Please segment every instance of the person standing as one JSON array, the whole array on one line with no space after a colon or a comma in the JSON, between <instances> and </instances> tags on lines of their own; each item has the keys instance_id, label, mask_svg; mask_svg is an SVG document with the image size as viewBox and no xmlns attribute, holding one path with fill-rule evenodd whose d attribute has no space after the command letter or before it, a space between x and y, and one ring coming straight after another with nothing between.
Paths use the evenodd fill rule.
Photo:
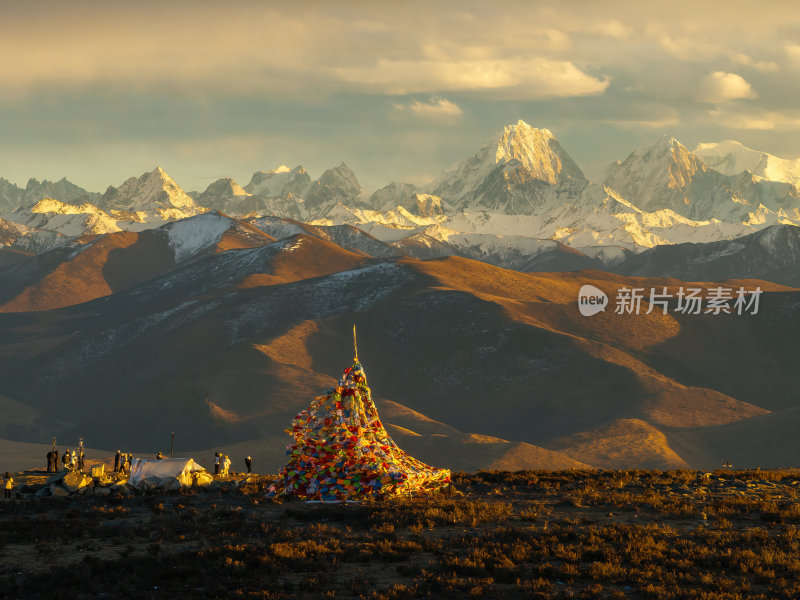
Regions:
<instances>
[{"instance_id":1,"label":"person standing","mask_svg":"<svg viewBox=\"0 0 800 600\"><path fill-rule=\"evenodd\" d=\"M251 456L247 456L245 459L245 463L248 475L252 472L252 460Z\"/></svg>"},{"instance_id":2,"label":"person standing","mask_svg":"<svg viewBox=\"0 0 800 600\"><path fill-rule=\"evenodd\" d=\"M224 456L223 465L223 476L228 478L229 474L229 468L231 464L230 458L226 455Z\"/></svg>"},{"instance_id":3,"label":"person standing","mask_svg":"<svg viewBox=\"0 0 800 600\"><path fill-rule=\"evenodd\" d=\"M6 471L5 475L4 498L7 499L12 499L13 479L10 473Z\"/></svg>"},{"instance_id":4,"label":"person standing","mask_svg":"<svg viewBox=\"0 0 800 600\"><path fill-rule=\"evenodd\" d=\"M220 474L220 470L221 454L218 452L215 453L214 469L214 473L215 475L219 475Z\"/></svg>"},{"instance_id":5,"label":"person standing","mask_svg":"<svg viewBox=\"0 0 800 600\"><path fill-rule=\"evenodd\" d=\"M70 462L72 470L76 469L78 464L78 460L76 451L73 450L71 453Z\"/></svg>"},{"instance_id":6,"label":"person standing","mask_svg":"<svg viewBox=\"0 0 800 600\"><path fill-rule=\"evenodd\" d=\"M120 465L121 451L118 449L115 454L114 461L114 472L119 472L120 468Z\"/></svg>"},{"instance_id":7,"label":"person standing","mask_svg":"<svg viewBox=\"0 0 800 600\"><path fill-rule=\"evenodd\" d=\"M83 473L84 467L85 457L83 449L84 448L80 448L78 454L78 470Z\"/></svg>"},{"instance_id":8,"label":"person standing","mask_svg":"<svg viewBox=\"0 0 800 600\"><path fill-rule=\"evenodd\" d=\"M62 456L62 461L64 470L69 470L70 460L70 452L67 448Z\"/></svg>"}]
</instances>

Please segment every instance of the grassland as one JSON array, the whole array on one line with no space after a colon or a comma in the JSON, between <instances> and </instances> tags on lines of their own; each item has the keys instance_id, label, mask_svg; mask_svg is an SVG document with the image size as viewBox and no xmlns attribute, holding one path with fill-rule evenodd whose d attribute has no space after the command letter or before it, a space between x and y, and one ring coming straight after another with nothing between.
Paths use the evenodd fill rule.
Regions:
<instances>
[{"instance_id":1,"label":"grassland","mask_svg":"<svg viewBox=\"0 0 800 600\"><path fill-rule=\"evenodd\" d=\"M205 490L123 496L29 499L0 503L0 587L3 597L36 598L372 598L376 599L433 598L800 598L800 473L793 471L555 471L456 473L454 494L354 504L277 503L263 500L263 477L238 488L219 486Z\"/></svg>"}]
</instances>

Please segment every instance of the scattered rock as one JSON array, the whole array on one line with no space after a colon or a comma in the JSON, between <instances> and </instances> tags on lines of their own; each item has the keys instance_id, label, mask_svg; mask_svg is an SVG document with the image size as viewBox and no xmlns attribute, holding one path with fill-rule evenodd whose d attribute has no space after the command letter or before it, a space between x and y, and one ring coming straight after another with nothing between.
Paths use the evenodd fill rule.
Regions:
<instances>
[{"instance_id":1,"label":"scattered rock","mask_svg":"<svg viewBox=\"0 0 800 600\"><path fill-rule=\"evenodd\" d=\"M180 489L181 485L180 481L175 477L166 477L160 479L160 485L161 489L166 490Z\"/></svg>"},{"instance_id":2,"label":"scattered rock","mask_svg":"<svg viewBox=\"0 0 800 600\"><path fill-rule=\"evenodd\" d=\"M197 472L193 474L194 480L194 484L198 486L207 486L213 482L213 476L206 472Z\"/></svg>"},{"instance_id":3,"label":"scattered rock","mask_svg":"<svg viewBox=\"0 0 800 600\"><path fill-rule=\"evenodd\" d=\"M68 492L72 493L92 483L92 479L77 471L73 471L68 473L63 479L62 483Z\"/></svg>"},{"instance_id":4,"label":"scattered rock","mask_svg":"<svg viewBox=\"0 0 800 600\"><path fill-rule=\"evenodd\" d=\"M129 485L125 482L121 482L112 486L109 489L115 492L124 496L130 496L133 492Z\"/></svg>"},{"instance_id":5,"label":"scattered rock","mask_svg":"<svg viewBox=\"0 0 800 600\"><path fill-rule=\"evenodd\" d=\"M50 489L50 495L54 497L65 497L70 495L68 491L63 487L59 485L51 485L49 489Z\"/></svg>"},{"instance_id":6,"label":"scattered rock","mask_svg":"<svg viewBox=\"0 0 800 600\"><path fill-rule=\"evenodd\" d=\"M69 472L67 471L60 471L54 475L49 478L46 482L46 484L53 484L62 481Z\"/></svg>"}]
</instances>

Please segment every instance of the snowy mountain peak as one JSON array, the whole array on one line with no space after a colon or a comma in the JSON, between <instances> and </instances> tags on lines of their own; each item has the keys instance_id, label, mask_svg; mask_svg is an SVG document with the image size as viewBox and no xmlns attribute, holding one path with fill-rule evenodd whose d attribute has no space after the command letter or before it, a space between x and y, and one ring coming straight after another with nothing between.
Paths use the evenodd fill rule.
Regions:
<instances>
[{"instance_id":1,"label":"snowy mountain peak","mask_svg":"<svg viewBox=\"0 0 800 600\"><path fill-rule=\"evenodd\" d=\"M94 214L105 214L100 209L89 203L78 206L67 203L51 198L45 198L41 200L30 209L31 213L73 214L89 213Z\"/></svg>"},{"instance_id":2,"label":"snowy mountain peak","mask_svg":"<svg viewBox=\"0 0 800 600\"><path fill-rule=\"evenodd\" d=\"M251 180L244 188L250 194L268 197L279 197L290 193L302 196L311 184L311 180L303 166L299 165L292 170L283 164L276 169L256 172L252 175Z\"/></svg>"},{"instance_id":3,"label":"snowy mountain peak","mask_svg":"<svg viewBox=\"0 0 800 600\"><path fill-rule=\"evenodd\" d=\"M678 147L685 148L678 139L668 134L663 134L656 143L653 147L667 147L674 148Z\"/></svg>"},{"instance_id":4,"label":"snowy mountain peak","mask_svg":"<svg viewBox=\"0 0 800 600\"><path fill-rule=\"evenodd\" d=\"M578 166L563 149L550 130L535 128L521 120L514 124L506 126L484 144L477 153L442 174L430 187L432 192L454 205L470 205L476 202L485 203L487 193L498 186L506 188L522 185L531 181L538 181L550 185L555 185L570 181L586 183L586 178ZM496 188L492 193L502 191Z\"/></svg>"},{"instance_id":5,"label":"snowy mountain peak","mask_svg":"<svg viewBox=\"0 0 800 600\"><path fill-rule=\"evenodd\" d=\"M103 234L121 230L113 217L93 204L87 202L80 205L71 204L50 198L44 198L31 207L23 207L7 215L13 222L41 230L50 230L66 236L78 236L86 234Z\"/></svg>"},{"instance_id":6,"label":"snowy mountain peak","mask_svg":"<svg viewBox=\"0 0 800 600\"><path fill-rule=\"evenodd\" d=\"M20 188L4 179L0 179L0 210L14 210L21 207L30 207L45 198L52 198L72 204L78 204L97 201L101 195L89 192L71 182L64 177L55 182L44 180L40 181L35 178L30 178L24 188Z\"/></svg>"},{"instance_id":7,"label":"snowy mountain peak","mask_svg":"<svg viewBox=\"0 0 800 600\"><path fill-rule=\"evenodd\" d=\"M200 196L201 203L206 195L244 196L249 196L250 194L235 181L231 178L222 178L210 184Z\"/></svg>"},{"instance_id":8,"label":"snowy mountain peak","mask_svg":"<svg viewBox=\"0 0 800 600\"><path fill-rule=\"evenodd\" d=\"M630 154L624 161L610 168L604 185L613 189L623 197L645 210L655 210L666 207L676 209L673 198L668 201L665 194L667 190L680 191L688 187L697 173L704 173L706 169L702 161L695 155L687 150L677 139L664 135L653 146L639 149ZM687 199L683 196L677 200L679 204L688 204Z\"/></svg>"},{"instance_id":9,"label":"snowy mountain peak","mask_svg":"<svg viewBox=\"0 0 800 600\"><path fill-rule=\"evenodd\" d=\"M724 140L720 142L700 143L693 152L698 155L708 167L712 168L726 175L734 175L747 171L767 180L785 182L800 187L800 159L791 160L778 157L765 152L749 148L738 141L730 140Z\"/></svg>"},{"instance_id":10,"label":"snowy mountain peak","mask_svg":"<svg viewBox=\"0 0 800 600\"><path fill-rule=\"evenodd\" d=\"M516 159L521 163L523 169L529 173L532 179L537 179L554 185L571 178L584 180L585 178L581 170L566 153L550 130L534 128L520 119L517 124L504 127L495 140L495 164L501 164Z\"/></svg>"},{"instance_id":11,"label":"snowy mountain peak","mask_svg":"<svg viewBox=\"0 0 800 600\"><path fill-rule=\"evenodd\" d=\"M159 228L167 233L169 244L173 249L176 263L185 260L218 243L222 237L231 227L235 223L231 218L222 215L217 211L210 211L203 214L173 222Z\"/></svg>"},{"instance_id":12,"label":"snowy mountain peak","mask_svg":"<svg viewBox=\"0 0 800 600\"><path fill-rule=\"evenodd\" d=\"M763 219L758 214L760 204L774 216L781 213L800 216L797 207L800 191L788 184L765 180L748 172L742 172L736 175L726 175L713 168L708 168L701 158L688 150L675 139L664 136L654 146L632 152L623 162L610 169L605 184L638 208L647 212L670 209L685 217L700 221L713 219L739 224L752 224Z\"/></svg>"},{"instance_id":13,"label":"snowy mountain peak","mask_svg":"<svg viewBox=\"0 0 800 600\"><path fill-rule=\"evenodd\" d=\"M353 171L343 162L336 167L326 170L320 178L314 184L333 188L337 188L350 195L357 196L361 193L361 187Z\"/></svg>"},{"instance_id":14,"label":"snowy mountain peak","mask_svg":"<svg viewBox=\"0 0 800 600\"><path fill-rule=\"evenodd\" d=\"M668 208L686 216L697 218L707 213L706 207L696 207L689 195L689 188L698 176L706 173L706 167L698 157L689 151L675 138L664 135L654 145L634 151L625 160L609 169L604 185L616 191L619 195L643 210L650 211Z\"/></svg>"},{"instance_id":15,"label":"snowy mountain peak","mask_svg":"<svg viewBox=\"0 0 800 600\"><path fill-rule=\"evenodd\" d=\"M701 163L697 159L680 141L673 137L668 135L662 135L653 146L637 149L630 155L640 157L644 163L652 163L657 162L662 164L666 161L671 161L675 160L682 162L694 158L695 162Z\"/></svg>"},{"instance_id":16,"label":"snowy mountain peak","mask_svg":"<svg viewBox=\"0 0 800 600\"><path fill-rule=\"evenodd\" d=\"M415 186L409 183L399 182L394 181L383 187L377 190L370 196L369 203L370 207L377 210L391 210L405 201L415 192Z\"/></svg>"},{"instance_id":17,"label":"snowy mountain peak","mask_svg":"<svg viewBox=\"0 0 800 600\"><path fill-rule=\"evenodd\" d=\"M362 189L355 175L345 163L341 163L339 166L326 170L320 178L312 183L305 197L305 207L311 213L325 214L329 210L333 209L340 204L361 208L367 207L360 198Z\"/></svg>"},{"instance_id":18,"label":"snowy mountain peak","mask_svg":"<svg viewBox=\"0 0 800 600\"><path fill-rule=\"evenodd\" d=\"M111 211L121 211L131 213L143 212L165 218L181 218L202 212L194 201L159 165L153 171L145 173L138 178L133 177L127 180L118 188L109 187L99 203L102 208Z\"/></svg>"}]
</instances>

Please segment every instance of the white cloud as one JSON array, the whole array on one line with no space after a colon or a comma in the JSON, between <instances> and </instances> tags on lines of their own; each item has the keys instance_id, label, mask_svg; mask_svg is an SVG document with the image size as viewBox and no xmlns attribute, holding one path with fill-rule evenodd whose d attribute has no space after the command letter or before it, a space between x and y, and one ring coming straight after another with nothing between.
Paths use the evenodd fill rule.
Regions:
<instances>
[{"instance_id":1,"label":"white cloud","mask_svg":"<svg viewBox=\"0 0 800 600\"><path fill-rule=\"evenodd\" d=\"M587 29L588 32L605 36L610 38L619 40L627 38L631 35L632 29L617 20L608 20L591 24Z\"/></svg>"},{"instance_id":2,"label":"white cloud","mask_svg":"<svg viewBox=\"0 0 800 600\"><path fill-rule=\"evenodd\" d=\"M740 65L758 70L762 72L777 72L779 69L778 65L774 62L770 61L759 61L748 55L743 53L733 53L731 56L732 61Z\"/></svg>"},{"instance_id":3,"label":"white cloud","mask_svg":"<svg viewBox=\"0 0 800 600\"><path fill-rule=\"evenodd\" d=\"M417 100L409 104L395 104L394 107L397 111L409 113L424 118L454 121L463 115L462 109L454 103L444 98L431 98L430 102L421 102Z\"/></svg>"},{"instance_id":4,"label":"white cloud","mask_svg":"<svg viewBox=\"0 0 800 600\"><path fill-rule=\"evenodd\" d=\"M382 59L370 66L339 68L334 70L337 77L343 81L375 92L395 95L452 91L476 91L499 90L505 98L534 99L539 98L581 96L601 93L608 87L609 81L596 78L585 73L570 62L535 57L530 59L518 58L463 61L427 60L418 61Z\"/></svg>"},{"instance_id":5,"label":"white cloud","mask_svg":"<svg viewBox=\"0 0 800 600\"><path fill-rule=\"evenodd\" d=\"M722 51L721 47L698 38L695 36L677 36L666 33L657 34L663 27L650 24L646 30L649 35L658 35L658 44L666 53L675 58L687 61L698 61L707 60L720 54Z\"/></svg>"},{"instance_id":6,"label":"white cloud","mask_svg":"<svg viewBox=\"0 0 800 600\"><path fill-rule=\"evenodd\" d=\"M800 127L800 116L774 111L755 109L746 110L725 108L719 108L708 112L714 121L724 126L736 129L759 130L793 129Z\"/></svg>"},{"instance_id":7,"label":"white cloud","mask_svg":"<svg viewBox=\"0 0 800 600\"><path fill-rule=\"evenodd\" d=\"M603 122L615 125L623 129L632 129L645 128L662 130L680 123L677 113L671 110L671 114L660 118L646 119L608 119L601 121Z\"/></svg>"},{"instance_id":8,"label":"white cloud","mask_svg":"<svg viewBox=\"0 0 800 600\"><path fill-rule=\"evenodd\" d=\"M794 62L800 62L800 45L790 43L784 44L784 49L788 57Z\"/></svg>"},{"instance_id":9,"label":"white cloud","mask_svg":"<svg viewBox=\"0 0 800 600\"><path fill-rule=\"evenodd\" d=\"M757 95L749 83L737 74L720 71L715 71L706 76L700 83L698 90L697 99L703 102L721 103L737 99L749 99L756 98Z\"/></svg>"}]
</instances>

